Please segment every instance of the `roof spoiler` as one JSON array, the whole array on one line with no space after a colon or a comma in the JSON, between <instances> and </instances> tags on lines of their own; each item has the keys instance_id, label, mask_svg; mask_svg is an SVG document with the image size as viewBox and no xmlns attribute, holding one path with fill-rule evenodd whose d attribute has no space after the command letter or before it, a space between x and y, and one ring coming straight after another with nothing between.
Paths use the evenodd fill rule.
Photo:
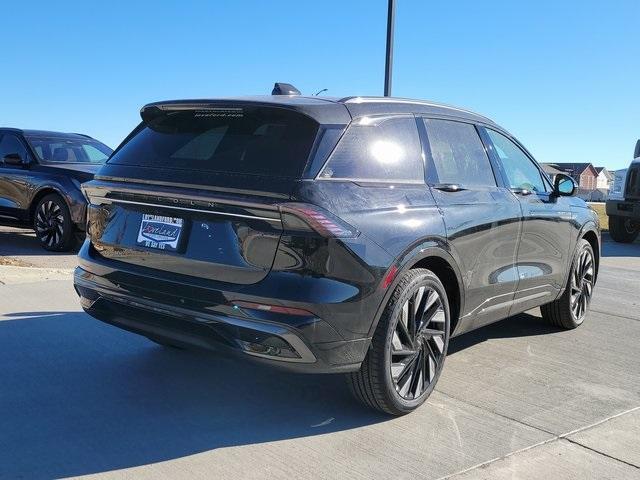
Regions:
<instances>
[{"instance_id":1,"label":"roof spoiler","mask_svg":"<svg viewBox=\"0 0 640 480\"><path fill-rule=\"evenodd\" d=\"M160 102L148 104L141 108L140 113L143 122L148 123L167 114L169 112L199 110L205 111L215 109L221 109L220 105L213 105L209 102L169 101L167 102Z\"/></svg>"}]
</instances>

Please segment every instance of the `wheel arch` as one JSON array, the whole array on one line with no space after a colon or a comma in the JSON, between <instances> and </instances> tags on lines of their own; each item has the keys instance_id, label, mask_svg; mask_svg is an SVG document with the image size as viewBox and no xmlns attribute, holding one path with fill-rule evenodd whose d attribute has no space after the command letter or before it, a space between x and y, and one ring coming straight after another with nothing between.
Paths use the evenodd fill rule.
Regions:
<instances>
[{"instance_id":1,"label":"wheel arch","mask_svg":"<svg viewBox=\"0 0 640 480\"><path fill-rule=\"evenodd\" d=\"M388 286L383 299L379 306L368 336L373 335L384 310L401 277L406 271L417 268L425 268L431 270L440 280L445 288L449 302L451 319L450 334L454 336L461 314L464 310L464 292L462 276L453 256L447 251L445 246L439 243L435 244L429 242L429 246L421 245L404 254L394 262L397 272L392 283Z\"/></svg>"},{"instance_id":2,"label":"wheel arch","mask_svg":"<svg viewBox=\"0 0 640 480\"><path fill-rule=\"evenodd\" d=\"M571 251L571 256L568 263L566 272L565 273L563 287L557 298L560 297L566 288L569 278L570 273L574 263L579 241L583 239L589 242L593 250L595 259L595 265L596 269L595 274L595 280L597 281L601 251L600 244L601 246L601 238L598 228L594 222L589 221L582 226L576 238L576 242Z\"/></svg>"},{"instance_id":3,"label":"wheel arch","mask_svg":"<svg viewBox=\"0 0 640 480\"><path fill-rule=\"evenodd\" d=\"M583 229L579 237L589 242L593 250L595 258L595 279L597 282L601 252L601 241L596 229L595 230L595 226L586 225Z\"/></svg>"}]
</instances>

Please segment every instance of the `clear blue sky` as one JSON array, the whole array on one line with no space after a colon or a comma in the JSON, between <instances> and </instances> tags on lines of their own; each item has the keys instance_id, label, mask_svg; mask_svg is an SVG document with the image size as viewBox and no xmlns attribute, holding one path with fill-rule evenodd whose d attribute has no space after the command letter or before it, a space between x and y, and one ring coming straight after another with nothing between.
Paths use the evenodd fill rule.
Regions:
<instances>
[{"instance_id":1,"label":"clear blue sky","mask_svg":"<svg viewBox=\"0 0 640 480\"><path fill-rule=\"evenodd\" d=\"M274 81L291 82L306 94L328 87L328 95L382 95L387 0L351 1L153 1L142 2L34 2L12 2L3 9L0 90L0 125L85 132L115 147L139 121L138 109L147 102L171 98L206 97L269 93ZM393 95L441 101L469 108L491 117L517 136L541 162L588 161L614 169L627 166L640 133L640 2L636 1L463 1L397 0L396 36Z\"/></svg>"}]
</instances>

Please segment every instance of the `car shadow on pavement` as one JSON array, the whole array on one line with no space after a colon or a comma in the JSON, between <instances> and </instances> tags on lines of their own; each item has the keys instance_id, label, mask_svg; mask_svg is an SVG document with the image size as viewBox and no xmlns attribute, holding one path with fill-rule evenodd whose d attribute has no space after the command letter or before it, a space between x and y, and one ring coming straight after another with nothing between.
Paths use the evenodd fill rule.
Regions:
<instances>
[{"instance_id":1,"label":"car shadow on pavement","mask_svg":"<svg viewBox=\"0 0 640 480\"><path fill-rule=\"evenodd\" d=\"M453 338L450 341L448 349L448 355L453 355L458 352L475 345L491 339L524 337L558 333L564 331L564 329L551 325L539 316L531 313L522 313Z\"/></svg>"},{"instance_id":2,"label":"car shadow on pavement","mask_svg":"<svg viewBox=\"0 0 640 480\"><path fill-rule=\"evenodd\" d=\"M100 323L79 312L26 312L0 316L0 478L56 478L108 471L168 460L223 447L281 440L330 433L388 420L385 416L364 408L352 399L340 375L296 375L212 354L184 351L159 346L143 338Z\"/></svg>"}]
</instances>

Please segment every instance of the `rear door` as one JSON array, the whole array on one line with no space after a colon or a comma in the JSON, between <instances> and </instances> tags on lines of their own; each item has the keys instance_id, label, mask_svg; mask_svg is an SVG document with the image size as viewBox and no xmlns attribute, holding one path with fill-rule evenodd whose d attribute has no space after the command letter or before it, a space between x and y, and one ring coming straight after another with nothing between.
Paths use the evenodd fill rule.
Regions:
<instances>
[{"instance_id":1,"label":"rear door","mask_svg":"<svg viewBox=\"0 0 640 480\"><path fill-rule=\"evenodd\" d=\"M465 291L465 311L462 316L469 320L460 324L461 331L477 327L508 316L517 283L516 254L520 231L521 209L519 202L496 178L493 167L474 124L456 121L426 118L424 122L427 140L427 179L437 203L443 214L449 244L462 272Z\"/></svg>"},{"instance_id":2,"label":"rear door","mask_svg":"<svg viewBox=\"0 0 640 480\"><path fill-rule=\"evenodd\" d=\"M519 200L523 211L523 222L521 240L518 248L517 265L519 282L511 314L524 311L555 299L563 285L570 260L570 246L575 240L575 232L571 225L572 215L569 197L559 197L552 194L552 187L531 157L517 144L505 135L487 127L485 131L492 147L492 151L498 158L504 178L511 190Z\"/></svg>"},{"instance_id":3,"label":"rear door","mask_svg":"<svg viewBox=\"0 0 640 480\"><path fill-rule=\"evenodd\" d=\"M319 125L307 116L287 109L246 105L211 107L166 109L142 124L112 156L93 181L84 185L91 202L88 210L89 234L96 255L140 267L203 279L242 284L257 283L267 274L273 263L282 229L278 203L289 198L292 187L303 171Z\"/></svg>"}]
</instances>

